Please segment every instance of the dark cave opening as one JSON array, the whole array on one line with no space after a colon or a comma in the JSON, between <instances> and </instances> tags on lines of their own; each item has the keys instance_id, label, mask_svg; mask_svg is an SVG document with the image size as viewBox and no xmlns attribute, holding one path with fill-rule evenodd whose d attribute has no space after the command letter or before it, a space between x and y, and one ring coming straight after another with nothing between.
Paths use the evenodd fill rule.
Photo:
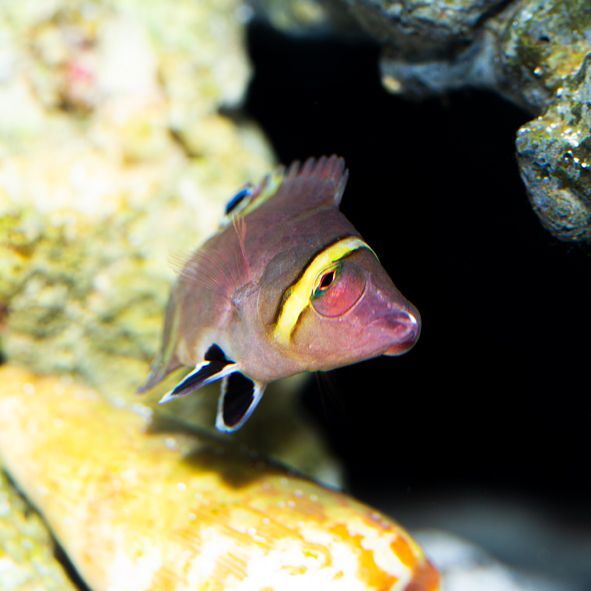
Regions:
<instances>
[{"instance_id":1,"label":"dark cave opening","mask_svg":"<svg viewBox=\"0 0 591 591\"><path fill-rule=\"evenodd\" d=\"M471 90L422 102L411 102L387 93L380 84L378 72L379 48L368 42L289 38L256 24L249 31L249 49L255 72L245 109L262 126L282 163L333 152L345 157L351 174L343 205L344 212L374 248L399 288L417 305L423 317L423 332L417 348L401 358L381 358L339 370L310 382L303 401L347 467L351 489L361 496L379 487L396 496L428 495L433 491L478 489L513 492L563 508L572 502L579 507L591 491L591 478L586 468L591 407L586 391L587 334L591 334L591 280L589 255L582 249L558 242L542 228L529 205L514 156L514 132L531 116L493 94Z\"/></svg>"}]
</instances>

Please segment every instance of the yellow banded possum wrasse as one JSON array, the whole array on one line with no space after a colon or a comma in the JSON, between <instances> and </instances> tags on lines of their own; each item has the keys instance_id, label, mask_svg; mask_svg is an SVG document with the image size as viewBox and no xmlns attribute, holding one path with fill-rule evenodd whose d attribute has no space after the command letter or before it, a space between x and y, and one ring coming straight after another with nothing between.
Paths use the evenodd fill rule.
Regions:
<instances>
[{"instance_id":1,"label":"yellow banded possum wrasse","mask_svg":"<svg viewBox=\"0 0 591 591\"><path fill-rule=\"evenodd\" d=\"M267 383L305 371L326 371L381 355L398 355L410 349L419 338L420 315L394 285L373 251L339 209L348 174L343 158L331 156L294 163L267 176L257 185L246 184L227 204L225 217L218 232L205 242L186 262L172 290L167 308L161 350L154 363L149 378L139 392L151 389L172 372L184 366L192 370L162 398L161 403L189 394L214 381L222 380L216 423L218 430L232 432L241 427L257 407Z\"/></svg>"}]
</instances>

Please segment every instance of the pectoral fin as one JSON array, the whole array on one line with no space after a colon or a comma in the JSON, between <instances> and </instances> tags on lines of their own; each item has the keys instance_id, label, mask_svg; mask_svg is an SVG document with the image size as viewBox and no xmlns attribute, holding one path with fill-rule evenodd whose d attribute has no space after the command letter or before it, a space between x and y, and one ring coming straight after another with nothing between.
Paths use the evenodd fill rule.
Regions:
<instances>
[{"instance_id":1,"label":"pectoral fin","mask_svg":"<svg viewBox=\"0 0 591 591\"><path fill-rule=\"evenodd\" d=\"M171 390L164 395L158 404L163 404L175 398L189 394L208 384L221 379L237 369L237 364L226 358L223 352L218 346L214 344L206 352L204 361L200 363Z\"/></svg>"},{"instance_id":2,"label":"pectoral fin","mask_svg":"<svg viewBox=\"0 0 591 591\"><path fill-rule=\"evenodd\" d=\"M224 378L222 384L222 392L218 404L216 423L216 428L221 431L226 432L233 432L242 427L256 408L262 397L266 384L262 384L255 382L240 372L235 370Z\"/></svg>"},{"instance_id":3,"label":"pectoral fin","mask_svg":"<svg viewBox=\"0 0 591 591\"><path fill-rule=\"evenodd\" d=\"M137 393L142 394L152 389L172 372L182 367L182 363L176 358L176 350L178 338L179 326L179 311L176 300L176 292L173 290L169 298L166 311L161 348L152 365L150 373L145 383L138 389Z\"/></svg>"}]
</instances>

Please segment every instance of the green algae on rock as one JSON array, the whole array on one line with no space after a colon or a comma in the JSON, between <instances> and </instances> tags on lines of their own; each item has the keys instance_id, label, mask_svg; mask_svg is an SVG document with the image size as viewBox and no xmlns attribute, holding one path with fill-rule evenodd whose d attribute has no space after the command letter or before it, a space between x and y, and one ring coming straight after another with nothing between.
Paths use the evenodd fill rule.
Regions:
<instances>
[{"instance_id":1,"label":"green algae on rock","mask_svg":"<svg viewBox=\"0 0 591 591\"><path fill-rule=\"evenodd\" d=\"M574 241L591 241L591 139L588 132L591 127L591 55L584 62L579 73L568 80L560 90L561 99L554 101L541 116L527 123L519 130L517 138L517 153L523 178L528 188L532 206L547 229L557 236Z\"/></svg>"},{"instance_id":2,"label":"green algae on rock","mask_svg":"<svg viewBox=\"0 0 591 591\"><path fill-rule=\"evenodd\" d=\"M539 112L555 101L568 98L558 91L574 75L579 71L585 57L591 50L591 41L589 34L591 23L591 5L584 0L570 0L566 2L550 2L543 0L530 0L521 3L500 31L501 35L498 60L498 80L500 90L511 99L533 112Z\"/></svg>"},{"instance_id":3,"label":"green algae on rock","mask_svg":"<svg viewBox=\"0 0 591 591\"><path fill-rule=\"evenodd\" d=\"M0 469L0 586L3 591L68 591L76 589L68 577L61 563L56 559L51 536L42 520L18 494L4 473Z\"/></svg>"},{"instance_id":4,"label":"green algae on rock","mask_svg":"<svg viewBox=\"0 0 591 591\"><path fill-rule=\"evenodd\" d=\"M459 44L452 48L446 39L434 48L431 41L422 41L420 24L415 22L398 23L398 34L385 42L390 48L385 52L382 64L384 84L390 90L418 95L451 90L467 86L478 86L495 90L534 113L543 113L541 117L527 124L518 132L517 147L519 165L531 202L543 225L562 241L591 241L591 181L585 167L588 160L588 149L582 139L588 135L588 122L581 112L583 95L589 93L589 80L584 74L583 60L591 51L591 4L582 0L545 2L541 0L522 0L480 6L484 10L479 18L465 21L469 28L464 37L467 46ZM420 47L411 55L391 49L401 35L410 37ZM433 19L442 24L447 24L448 2L430 2ZM477 3L459 0L458 5L473 8ZM384 12L381 20L391 22L390 15ZM454 43L461 39L454 33Z\"/></svg>"}]
</instances>

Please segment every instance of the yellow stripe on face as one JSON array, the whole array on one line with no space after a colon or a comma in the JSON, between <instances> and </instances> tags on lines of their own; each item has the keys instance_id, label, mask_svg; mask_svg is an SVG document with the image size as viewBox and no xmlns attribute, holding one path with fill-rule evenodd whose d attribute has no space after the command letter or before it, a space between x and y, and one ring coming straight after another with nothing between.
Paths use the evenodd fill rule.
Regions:
<instances>
[{"instance_id":1,"label":"yellow stripe on face","mask_svg":"<svg viewBox=\"0 0 591 591\"><path fill-rule=\"evenodd\" d=\"M298 281L289 288L278 317L273 334L276 341L283 345L288 345L296 325L301 315L310 303L311 298L318 276L326 269L352 252L361 248L372 250L364 241L357 237L350 236L342 239L327 247L311 261Z\"/></svg>"}]
</instances>

